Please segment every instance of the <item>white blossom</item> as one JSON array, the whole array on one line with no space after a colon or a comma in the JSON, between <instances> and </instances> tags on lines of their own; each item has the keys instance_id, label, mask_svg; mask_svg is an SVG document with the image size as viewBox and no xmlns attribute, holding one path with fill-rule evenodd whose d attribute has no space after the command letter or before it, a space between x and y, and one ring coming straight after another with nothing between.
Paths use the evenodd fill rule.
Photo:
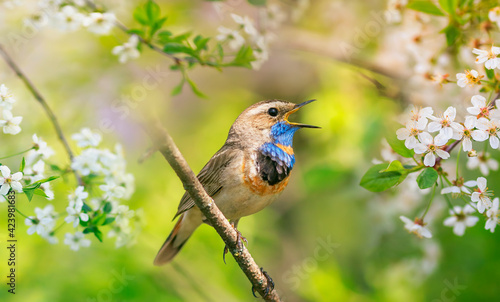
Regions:
<instances>
[{"instance_id":1,"label":"white blossom","mask_svg":"<svg viewBox=\"0 0 500 302\"><path fill-rule=\"evenodd\" d=\"M490 195L491 195L487 187L487 180L483 177L479 177L477 180L477 184L478 188L472 193L471 198L472 202L478 203L476 204L477 208L479 212L480 213L484 213L484 211L492 206Z\"/></svg>"},{"instance_id":2,"label":"white blossom","mask_svg":"<svg viewBox=\"0 0 500 302\"><path fill-rule=\"evenodd\" d=\"M108 35L115 24L116 18L113 13L104 13L94 12L89 14L89 16L83 21L83 25L91 32L100 35Z\"/></svg>"},{"instance_id":3,"label":"white blossom","mask_svg":"<svg viewBox=\"0 0 500 302\"><path fill-rule=\"evenodd\" d=\"M487 176L489 175L489 171L490 169L494 171L498 170L499 166L499 165L498 161L492 158L489 153L485 153L483 152L474 157L469 157L467 164L467 168L472 169L474 169L479 168L480 172L484 175Z\"/></svg>"},{"instance_id":4,"label":"white blossom","mask_svg":"<svg viewBox=\"0 0 500 302\"><path fill-rule=\"evenodd\" d=\"M410 233L414 233L415 234L420 238L424 237L427 238L432 238L432 235L430 231L425 227L423 222L422 220L417 218L414 222L408 218L404 216L400 216L400 218L405 224L405 229L407 229Z\"/></svg>"},{"instance_id":5,"label":"white blossom","mask_svg":"<svg viewBox=\"0 0 500 302\"><path fill-rule=\"evenodd\" d=\"M465 232L466 227L472 227L478 222L479 218L470 214L475 213L475 209L470 206L471 205L467 205L463 208L459 206L453 207L453 210L448 210L451 216L445 219L443 224L449 227L453 227L453 232L458 236L463 236Z\"/></svg>"},{"instance_id":6,"label":"white blossom","mask_svg":"<svg viewBox=\"0 0 500 302\"><path fill-rule=\"evenodd\" d=\"M487 120L489 119L484 118L480 118L477 122L476 127L480 130L484 131L487 136L489 136L489 140L490 144L493 149L498 149L500 144L500 133L499 129L500 125L500 121L495 119Z\"/></svg>"},{"instance_id":7,"label":"white blossom","mask_svg":"<svg viewBox=\"0 0 500 302\"><path fill-rule=\"evenodd\" d=\"M241 25L244 30L249 36L254 37L258 35L258 31L257 30L254 26L253 21L247 16L242 17L238 15L232 13L231 16L234 21L238 24Z\"/></svg>"},{"instance_id":8,"label":"white blossom","mask_svg":"<svg viewBox=\"0 0 500 302\"><path fill-rule=\"evenodd\" d=\"M65 234L64 244L69 245L71 249L75 251L79 250L80 247L89 247L91 243L92 242L88 239L84 237L86 236L81 232L75 232L74 234L68 233Z\"/></svg>"},{"instance_id":9,"label":"white blossom","mask_svg":"<svg viewBox=\"0 0 500 302\"><path fill-rule=\"evenodd\" d=\"M78 146L83 148L91 146L92 147L97 147L101 141L102 140L102 136L98 133L93 132L88 128L82 128L80 132L72 135L71 138L76 141Z\"/></svg>"},{"instance_id":10,"label":"white blossom","mask_svg":"<svg viewBox=\"0 0 500 302\"><path fill-rule=\"evenodd\" d=\"M245 40L238 31L234 30L221 26L220 25L217 29L219 33L216 37L217 40L222 41L229 41L229 47L234 50L239 49L245 44Z\"/></svg>"},{"instance_id":11,"label":"white blossom","mask_svg":"<svg viewBox=\"0 0 500 302\"><path fill-rule=\"evenodd\" d=\"M427 132L424 132L420 134L421 143L418 143L414 148L415 154L426 154L424 158L424 165L431 167L435 165L436 155L441 158L446 159L450 157L450 154L446 151L442 150L440 147L446 144L447 140L443 135L439 135L434 138Z\"/></svg>"},{"instance_id":12,"label":"white blossom","mask_svg":"<svg viewBox=\"0 0 500 302\"><path fill-rule=\"evenodd\" d=\"M32 235L32 234L36 233L44 237L50 236L49 232L51 232L55 225L55 219L54 219L57 215L52 204L49 204L42 209L38 207L35 208L35 216L31 216L25 219L25 224L29 227L27 231L28 235Z\"/></svg>"},{"instance_id":13,"label":"white blossom","mask_svg":"<svg viewBox=\"0 0 500 302\"><path fill-rule=\"evenodd\" d=\"M87 213L82 212L83 202L80 198L75 202L70 202L70 204L66 209L68 215L64 220L68 223L73 223L73 227L76 228L79 224L80 221L88 221L89 217Z\"/></svg>"},{"instance_id":14,"label":"white blossom","mask_svg":"<svg viewBox=\"0 0 500 302\"><path fill-rule=\"evenodd\" d=\"M500 47L498 47L492 46L490 50L488 51L475 48L474 48L472 52L477 55L476 62L476 64L485 64L485 68L489 69L493 69L499 67L500 65L500 59L496 57L500 54Z\"/></svg>"},{"instance_id":15,"label":"white blossom","mask_svg":"<svg viewBox=\"0 0 500 302\"><path fill-rule=\"evenodd\" d=\"M466 70L465 73L458 73L456 74L457 80L457 84L458 86L463 88L467 86L467 85L472 86L476 84L480 84L480 79L485 76L480 76L478 72L477 71L472 69L473 70Z\"/></svg>"},{"instance_id":16,"label":"white blossom","mask_svg":"<svg viewBox=\"0 0 500 302\"><path fill-rule=\"evenodd\" d=\"M493 233L499 221L500 212L499 209L499 199L498 197L493 200L491 208L487 210L486 215L488 218L485 225L485 230L489 230Z\"/></svg>"},{"instance_id":17,"label":"white blossom","mask_svg":"<svg viewBox=\"0 0 500 302\"><path fill-rule=\"evenodd\" d=\"M116 46L112 49L112 54L116 55L119 57L119 61L120 63L124 63L131 59L135 59L139 57L140 53L137 47L139 43L139 37L136 35L132 35L127 42L122 45Z\"/></svg>"},{"instance_id":18,"label":"white blossom","mask_svg":"<svg viewBox=\"0 0 500 302\"><path fill-rule=\"evenodd\" d=\"M473 105L473 107L468 107L467 110L470 114L477 116L477 118L485 117L489 117L489 111L488 107L486 103L486 98L480 95L475 95L471 97L471 102Z\"/></svg>"},{"instance_id":19,"label":"white blossom","mask_svg":"<svg viewBox=\"0 0 500 302\"><path fill-rule=\"evenodd\" d=\"M68 200L69 198L70 202L74 202L77 203L77 202L85 200L89 196L88 192L85 192L84 189L85 189L84 186L78 186L72 194L68 195Z\"/></svg>"},{"instance_id":20,"label":"white blossom","mask_svg":"<svg viewBox=\"0 0 500 302\"><path fill-rule=\"evenodd\" d=\"M0 178L0 195L7 195L11 188L15 191L21 193L23 192L22 185L20 182L23 176L23 172L17 172L11 175L11 171L7 166L3 165L0 168L1 175Z\"/></svg>"},{"instance_id":21,"label":"white blossom","mask_svg":"<svg viewBox=\"0 0 500 302\"><path fill-rule=\"evenodd\" d=\"M6 134L16 135L17 134L21 131L21 129L19 125L24 117L19 116L15 117L12 114L9 110L3 110L2 115L3 113L3 119L0 119L0 127L3 127L3 132Z\"/></svg>"},{"instance_id":22,"label":"white blossom","mask_svg":"<svg viewBox=\"0 0 500 302\"><path fill-rule=\"evenodd\" d=\"M487 134L483 131L479 130L474 130L477 122L477 118L473 116L467 116L465 121L463 125L456 123L452 126L455 131L452 138L458 140L462 140L462 149L466 152L472 151L472 138L476 141L484 141L488 138Z\"/></svg>"},{"instance_id":23,"label":"white blossom","mask_svg":"<svg viewBox=\"0 0 500 302\"><path fill-rule=\"evenodd\" d=\"M456 109L450 106L446 110L441 117L436 117L432 116L428 117L434 121L430 122L428 126L428 130L430 133L439 131L440 134L444 135L445 138L450 139L453 137L453 128L451 128L459 123L454 122L456 115Z\"/></svg>"},{"instance_id":24,"label":"white blossom","mask_svg":"<svg viewBox=\"0 0 500 302\"><path fill-rule=\"evenodd\" d=\"M1 84L0 87L0 108L2 108L5 110L12 110L12 106L16 101L8 88L3 84Z\"/></svg>"},{"instance_id":25,"label":"white blossom","mask_svg":"<svg viewBox=\"0 0 500 302\"><path fill-rule=\"evenodd\" d=\"M401 128L396 131L397 138L400 140L405 140L405 146L409 149L413 149L419 142L418 137L419 139L420 135L425 129L427 125L427 119L423 119L424 122L418 123L412 120L408 121L405 128Z\"/></svg>"},{"instance_id":26,"label":"white blossom","mask_svg":"<svg viewBox=\"0 0 500 302\"><path fill-rule=\"evenodd\" d=\"M463 178L460 178L460 179L453 181L453 186L443 188L441 191L441 194L447 194L451 193L458 194L464 193L469 194L472 192L467 188L469 187L473 187L477 185L477 183L475 180L471 180L466 182L464 182Z\"/></svg>"},{"instance_id":27,"label":"white blossom","mask_svg":"<svg viewBox=\"0 0 500 302\"><path fill-rule=\"evenodd\" d=\"M85 16L79 12L76 8L70 5L66 5L58 12L54 16L54 23L57 28L61 30L70 32L78 30L82 26Z\"/></svg>"},{"instance_id":28,"label":"white blossom","mask_svg":"<svg viewBox=\"0 0 500 302\"><path fill-rule=\"evenodd\" d=\"M489 10L488 16L490 20L491 21L497 23L497 24L500 28L500 5Z\"/></svg>"}]
</instances>

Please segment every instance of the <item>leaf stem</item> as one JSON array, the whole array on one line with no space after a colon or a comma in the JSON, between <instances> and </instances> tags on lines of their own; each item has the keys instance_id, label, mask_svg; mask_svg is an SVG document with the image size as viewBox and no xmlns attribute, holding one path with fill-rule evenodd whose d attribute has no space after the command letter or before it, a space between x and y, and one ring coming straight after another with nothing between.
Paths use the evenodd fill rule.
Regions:
<instances>
[{"instance_id":1,"label":"leaf stem","mask_svg":"<svg viewBox=\"0 0 500 302\"><path fill-rule=\"evenodd\" d=\"M0 159L1 160L5 159L19 155L20 155L29 151L33 149L34 149L34 147L30 147L29 149L13 154L8 156L2 157Z\"/></svg>"},{"instance_id":2,"label":"leaf stem","mask_svg":"<svg viewBox=\"0 0 500 302\"><path fill-rule=\"evenodd\" d=\"M434 198L436 189L438 185L437 186L437 182L433 187L432 194L431 192L431 197L429 201L425 211L421 218L422 222L423 221L425 217L429 210Z\"/></svg>"}]
</instances>

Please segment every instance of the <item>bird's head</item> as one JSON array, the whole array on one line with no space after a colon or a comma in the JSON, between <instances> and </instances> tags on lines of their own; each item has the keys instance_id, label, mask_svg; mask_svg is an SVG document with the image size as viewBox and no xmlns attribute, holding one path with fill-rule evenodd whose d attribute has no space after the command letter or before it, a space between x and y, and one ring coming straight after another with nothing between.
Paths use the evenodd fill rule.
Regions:
<instances>
[{"instance_id":1,"label":"bird's head","mask_svg":"<svg viewBox=\"0 0 500 302\"><path fill-rule=\"evenodd\" d=\"M251 106L241 113L233 125L229 135L229 139L233 136L238 138L239 142L249 147L258 147L267 142L274 142L284 145L291 146L294 133L301 128L320 128L320 127L292 122L288 120L290 115L297 111L305 105L315 101L311 100L298 104L280 100L270 100L257 103Z\"/></svg>"}]
</instances>

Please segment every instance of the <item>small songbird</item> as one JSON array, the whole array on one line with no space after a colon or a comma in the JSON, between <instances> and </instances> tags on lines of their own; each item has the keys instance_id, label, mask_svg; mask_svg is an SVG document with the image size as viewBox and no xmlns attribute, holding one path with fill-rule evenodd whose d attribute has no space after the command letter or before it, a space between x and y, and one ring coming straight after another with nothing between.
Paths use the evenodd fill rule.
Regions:
<instances>
[{"instance_id":1,"label":"small songbird","mask_svg":"<svg viewBox=\"0 0 500 302\"><path fill-rule=\"evenodd\" d=\"M251 106L241 113L231 127L226 142L218 152L210 159L197 176L207 193L211 196L218 207L235 228L240 218L260 211L272 203L288 184L290 174L295 162L295 158L292 146L293 138L296 131L301 128L320 128L316 126L290 122L288 119L290 115L314 100L310 100L299 104L278 100L270 100L260 102ZM175 218L180 216L176 224L155 258L154 265L161 265L171 261L184 245L196 228L205 222L203 214L186 191L181 200Z\"/></svg>"}]
</instances>

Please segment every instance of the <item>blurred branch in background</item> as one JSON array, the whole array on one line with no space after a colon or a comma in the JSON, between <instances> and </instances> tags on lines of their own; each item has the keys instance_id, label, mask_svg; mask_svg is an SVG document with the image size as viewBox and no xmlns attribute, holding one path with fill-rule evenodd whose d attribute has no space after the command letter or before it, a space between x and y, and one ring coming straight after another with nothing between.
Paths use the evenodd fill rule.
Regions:
<instances>
[{"instance_id":1,"label":"blurred branch in background","mask_svg":"<svg viewBox=\"0 0 500 302\"><path fill-rule=\"evenodd\" d=\"M17 65L5 50L0 43L0 54L4 59L9 66L24 83L28 89L35 98L42 106L49 118L57 134L58 138L61 142L70 160L70 164L72 163L74 158L74 154L70 147L66 138L58 121L56 116L48 104L45 99L34 85L20 69ZM81 177L77 172L70 168L74 175L79 185L84 185Z\"/></svg>"},{"instance_id":2,"label":"blurred branch in background","mask_svg":"<svg viewBox=\"0 0 500 302\"><path fill-rule=\"evenodd\" d=\"M157 120L150 125L146 125L147 131L156 147L169 163L179 178L182 182L184 187L206 218L209 223L218 233L232 253L233 257L252 284L253 288L263 297L265 301L281 301L277 292L272 286L270 291L270 285L266 275L254 260L249 252L243 244L239 245L237 232L231 225L206 192L194 173L191 169L169 134L162 126L160 122Z\"/></svg>"}]
</instances>

